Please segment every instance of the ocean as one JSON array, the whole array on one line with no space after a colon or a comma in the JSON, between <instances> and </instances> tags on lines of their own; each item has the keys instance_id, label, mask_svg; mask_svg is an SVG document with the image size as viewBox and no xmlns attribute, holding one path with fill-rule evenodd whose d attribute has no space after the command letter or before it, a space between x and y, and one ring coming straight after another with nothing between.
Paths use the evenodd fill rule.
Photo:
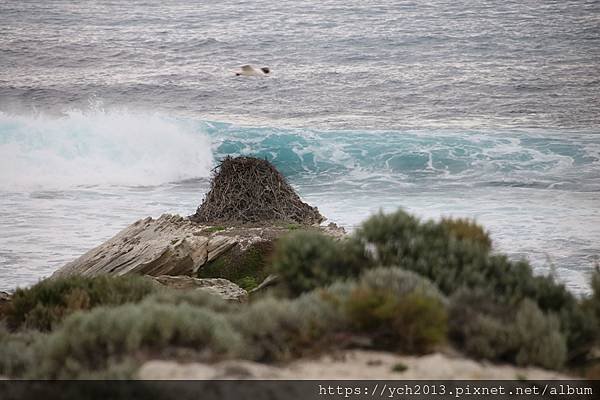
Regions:
<instances>
[{"instance_id":1,"label":"ocean","mask_svg":"<svg viewBox=\"0 0 600 400\"><path fill-rule=\"evenodd\" d=\"M351 231L372 213L403 208L424 218L447 216L474 218L490 231L496 250L531 262L537 274L553 274L577 294L589 291L587 277L600 256L600 1L278 1L235 1L209 2L185 0L143 1L31 1L3 0L0 6L0 291L33 284L138 219L167 213L192 214L207 191L211 170L226 155L252 155L267 158L279 168L307 202L318 207L327 218ZM236 77L234 71L245 63L272 69L269 77Z\"/></svg>"}]
</instances>

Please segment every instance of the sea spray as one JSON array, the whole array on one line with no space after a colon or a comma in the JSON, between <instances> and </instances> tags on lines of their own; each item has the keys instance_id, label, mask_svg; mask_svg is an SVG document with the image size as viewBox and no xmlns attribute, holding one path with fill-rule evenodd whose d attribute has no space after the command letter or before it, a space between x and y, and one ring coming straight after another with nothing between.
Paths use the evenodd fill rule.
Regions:
<instances>
[{"instance_id":1,"label":"sea spray","mask_svg":"<svg viewBox=\"0 0 600 400\"><path fill-rule=\"evenodd\" d=\"M213 159L209 138L196 128L156 114L145 114L122 111L106 111L99 109L84 111L71 111L60 117L51 117L43 115L29 116L0 114L0 185L3 189L30 188L63 188L84 185L123 185L128 186L155 185L188 179L208 176Z\"/></svg>"}]
</instances>

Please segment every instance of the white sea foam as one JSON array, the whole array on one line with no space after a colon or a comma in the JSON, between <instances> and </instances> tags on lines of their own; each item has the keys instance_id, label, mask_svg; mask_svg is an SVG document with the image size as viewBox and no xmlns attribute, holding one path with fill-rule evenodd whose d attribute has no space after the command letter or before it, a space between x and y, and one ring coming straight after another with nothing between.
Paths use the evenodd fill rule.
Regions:
<instances>
[{"instance_id":1,"label":"white sea foam","mask_svg":"<svg viewBox=\"0 0 600 400\"><path fill-rule=\"evenodd\" d=\"M213 159L209 138L197 128L154 114L146 114L117 111L105 112L99 108L87 111L72 111L58 118L41 115L33 116L14 116L0 113L0 188L5 189L53 189L85 185L153 185L193 178L208 176Z\"/></svg>"}]
</instances>

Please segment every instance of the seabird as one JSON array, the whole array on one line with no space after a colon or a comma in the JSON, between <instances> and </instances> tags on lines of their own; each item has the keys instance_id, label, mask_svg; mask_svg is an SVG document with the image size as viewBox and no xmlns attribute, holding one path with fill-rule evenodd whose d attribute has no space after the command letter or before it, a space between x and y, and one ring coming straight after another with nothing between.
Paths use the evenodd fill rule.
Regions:
<instances>
[{"instance_id":1,"label":"seabird","mask_svg":"<svg viewBox=\"0 0 600 400\"><path fill-rule=\"evenodd\" d=\"M264 67L257 69L250 65L245 65L241 67L239 71L236 71L235 75L238 76L265 76L269 74L270 73L270 69L268 67Z\"/></svg>"}]
</instances>

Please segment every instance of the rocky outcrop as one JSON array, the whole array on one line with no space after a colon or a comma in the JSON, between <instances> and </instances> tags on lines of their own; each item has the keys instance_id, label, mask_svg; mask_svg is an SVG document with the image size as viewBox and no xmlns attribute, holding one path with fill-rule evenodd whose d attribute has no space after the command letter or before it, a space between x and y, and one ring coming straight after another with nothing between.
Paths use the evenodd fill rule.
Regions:
<instances>
[{"instance_id":1,"label":"rocky outcrop","mask_svg":"<svg viewBox=\"0 0 600 400\"><path fill-rule=\"evenodd\" d=\"M164 275L156 277L150 277L156 282L161 285L174 289L181 290L202 290L220 297L228 301L232 302L243 303L248 301L248 293L237 285L225 279L216 278L200 279L187 276L173 276Z\"/></svg>"},{"instance_id":2,"label":"rocky outcrop","mask_svg":"<svg viewBox=\"0 0 600 400\"><path fill-rule=\"evenodd\" d=\"M133 273L152 276L171 275L195 275L200 268L234 249L242 252L258 242L270 242L287 233L291 229L289 225L223 227L203 225L177 215L164 214L158 219L148 218L138 221L123 230L112 238L56 271L53 276L66 276L73 275L96 276L101 274L122 275ZM327 227L321 228L312 227L332 236L343 236L343 229L331 224Z\"/></svg>"}]
</instances>

